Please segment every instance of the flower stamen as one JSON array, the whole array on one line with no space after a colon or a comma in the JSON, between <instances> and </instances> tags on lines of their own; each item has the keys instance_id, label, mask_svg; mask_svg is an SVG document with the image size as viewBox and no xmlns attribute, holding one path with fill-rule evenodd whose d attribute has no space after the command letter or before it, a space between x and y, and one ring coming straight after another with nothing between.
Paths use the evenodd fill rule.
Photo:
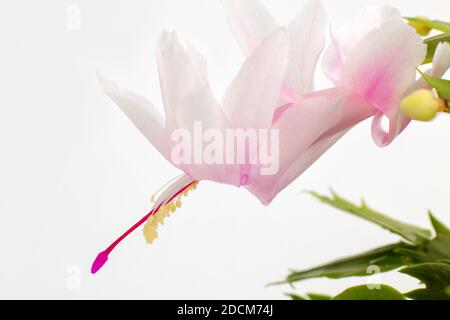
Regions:
<instances>
[{"instance_id":1,"label":"flower stamen","mask_svg":"<svg viewBox=\"0 0 450 320\"><path fill-rule=\"evenodd\" d=\"M117 245L131 233L150 218L164 208L169 208L169 211L173 210L182 205L179 199L182 195L186 195L191 190L195 189L199 181L191 181L180 189L156 206L148 213L124 233L119 237L106 249L98 254L92 265L91 269L91 273L94 274L103 267L103 266L108 260L109 255ZM158 219L164 218L167 214L166 212L164 215L159 217Z\"/></svg>"},{"instance_id":2,"label":"flower stamen","mask_svg":"<svg viewBox=\"0 0 450 320\"><path fill-rule=\"evenodd\" d=\"M175 198L161 205L158 211L153 214L154 215L149 216L143 230L144 236L148 244L152 244L158 236L158 225L164 224L164 219L170 217L171 213L175 213L176 209L181 208L182 204L181 200L182 196L187 196L190 191L196 189L198 182L194 181L183 191Z\"/></svg>"}]
</instances>

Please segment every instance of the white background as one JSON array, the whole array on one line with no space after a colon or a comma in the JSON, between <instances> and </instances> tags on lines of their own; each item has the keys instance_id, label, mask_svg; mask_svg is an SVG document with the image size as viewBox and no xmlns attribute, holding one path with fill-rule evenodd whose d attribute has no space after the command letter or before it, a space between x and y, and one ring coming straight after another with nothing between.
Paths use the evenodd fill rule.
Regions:
<instances>
[{"instance_id":1,"label":"white background","mask_svg":"<svg viewBox=\"0 0 450 320\"><path fill-rule=\"evenodd\" d=\"M288 268L303 268L395 241L397 237L361 220L320 204L300 191L309 189L326 192L330 186L344 196L357 201L362 195L374 207L399 219L428 227L426 212L429 208L443 221L450 224L450 117L443 116L431 123L414 123L390 147L378 149L371 140L369 122L361 124L355 128L267 207L263 206L245 190L211 183L202 183L160 230L160 236L153 246L147 246L140 231L134 233L116 249L107 265L94 277L89 272L92 259L122 232L146 213L150 206L150 194L179 172L166 162L100 89L95 76L96 69L100 69L124 86L144 94L156 104L161 105L154 51L158 36L164 29L177 30L182 38L190 41L208 60L210 79L215 92L219 98L238 69L243 58L228 29L223 9L218 0L111 1L2 1L0 8L0 37L1 41L0 84L0 298L284 298L283 293L293 291L288 286L264 288L264 284L285 277ZM449 20L450 4L449 0L345 1L324 0L329 16L336 26L352 17L364 4L388 4L399 7L405 15L420 15ZM297 284L298 292L336 293L349 285L365 283L364 277L342 280L317 279ZM287 23L304 2L300 0L263 1L281 23ZM417 280L395 273L383 274L381 280L404 291L417 286ZM81 10L81 29L67 29L68 6L74 4Z\"/></svg>"}]
</instances>

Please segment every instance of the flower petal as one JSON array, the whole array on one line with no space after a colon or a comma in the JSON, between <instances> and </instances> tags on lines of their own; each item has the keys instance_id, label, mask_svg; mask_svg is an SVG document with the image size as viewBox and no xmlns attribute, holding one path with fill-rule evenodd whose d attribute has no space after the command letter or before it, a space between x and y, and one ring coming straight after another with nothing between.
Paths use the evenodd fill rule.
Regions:
<instances>
[{"instance_id":1,"label":"flower petal","mask_svg":"<svg viewBox=\"0 0 450 320\"><path fill-rule=\"evenodd\" d=\"M303 165L292 167L322 135L339 123L342 119L342 112L345 104L352 92L345 88L335 88L326 90L303 99L285 111L274 124L272 129L279 130L279 162L278 171L272 175L261 175L261 165L252 167L252 171L246 188L252 193L259 198L262 203L267 204L274 198L276 194L302 173L306 168L299 168ZM311 155L311 158L316 158L316 156ZM316 150L311 153L317 153Z\"/></svg>"},{"instance_id":2,"label":"flower petal","mask_svg":"<svg viewBox=\"0 0 450 320\"><path fill-rule=\"evenodd\" d=\"M285 83L286 89L291 92L296 99L301 95L314 91L314 79L317 61L323 49L325 43L324 32L326 24L326 16L324 7L320 0L309 0L303 8L291 22L288 27L289 37L289 64L286 72Z\"/></svg>"},{"instance_id":3,"label":"flower petal","mask_svg":"<svg viewBox=\"0 0 450 320\"><path fill-rule=\"evenodd\" d=\"M414 31L403 22L392 21L385 24L381 27L372 31L365 37L350 51L344 72L344 83L350 86L365 99L372 104L378 109L386 113L391 108L396 108L399 101L405 92L415 81L416 67L420 65L424 58L426 52L426 48L421 39Z\"/></svg>"},{"instance_id":4,"label":"flower petal","mask_svg":"<svg viewBox=\"0 0 450 320\"><path fill-rule=\"evenodd\" d=\"M206 63L202 56L189 44L183 45L174 33L165 33L161 36L160 45L157 53L161 84L167 116L172 118L171 129L182 128L187 129L192 132L195 121L201 121L203 125L206 129L210 128L225 129L226 118L222 109L214 97L208 81Z\"/></svg>"},{"instance_id":5,"label":"flower petal","mask_svg":"<svg viewBox=\"0 0 450 320\"><path fill-rule=\"evenodd\" d=\"M392 20L384 24L379 28L368 33L349 53L347 62L344 68L343 82L351 87L367 101L381 112L374 119L372 129L374 141L381 147L387 145L401 132L403 120L398 108L401 98L415 81L416 69L422 62L426 53L426 48L421 39L414 30L401 21ZM382 114L389 118L389 131L385 133L381 126Z\"/></svg>"},{"instance_id":6,"label":"flower petal","mask_svg":"<svg viewBox=\"0 0 450 320\"><path fill-rule=\"evenodd\" d=\"M438 45L436 49L435 54L433 58L432 65L431 76L441 78L447 72L450 67L450 44L447 42L443 42Z\"/></svg>"},{"instance_id":7,"label":"flower petal","mask_svg":"<svg viewBox=\"0 0 450 320\"><path fill-rule=\"evenodd\" d=\"M444 43L439 43L435 51L435 54L433 58L432 64L432 68L425 71L426 74L433 77L440 78L445 74L450 67L450 44L446 42ZM407 95L415 91L420 89L425 88L431 89L431 87L422 76L408 89Z\"/></svg>"},{"instance_id":8,"label":"flower petal","mask_svg":"<svg viewBox=\"0 0 450 320\"><path fill-rule=\"evenodd\" d=\"M450 67L450 44L446 43L440 43L437 48L434 55L432 63L432 68L426 72L428 74L434 77L440 78L445 74ZM392 117L397 119L397 134L395 131L388 134L394 137L399 135L408 125L412 120L400 112ZM375 136L376 134L375 141L381 141L386 138L386 134L384 132L381 128L381 121L383 114L379 113L374 119L372 125L372 131ZM427 88L431 89L431 86L421 76L407 91L405 95L409 94L419 89L423 88Z\"/></svg>"},{"instance_id":9,"label":"flower petal","mask_svg":"<svg viewBox=\"0 0 450 320\"><path fill-rule=\"evenodd\" d=\"M160 79L167 116L170 121L168 125L168 131L171 136L176 129L185 130L189 133L191 141L191 155L181 160L176 153L171 161L193 179L198 180L210 180L218 182L239 185L240 168L236 165L216 164L204 164L203 150L196 150L194 146L196 137L211 129L217 130L224 136L225 129L229 127L229 122L222 108L215 98L209 85L207 74L206 63L199 53L189 44L185 45L180 42L175 34L166 34L161 37L161 43L158 53L158 60L160 71ZM195 132L197 126L201 126L201 132ZM196 156L194 152L201 152Z\"/></svg>"},{"instance_id":10,"label":"flower petal","mask_svg":"<svg viewBox=\"0 0 450 320\"><path fill-rule=\"evenodd\" d=\"M278 24L275 20L265 8L261 4L258 0L221 0L224 6L227 14L229 25L239 45L246 56L251 54L255 50L259 43L276 29L280 26Z\"/></svg>"},{"instance_id":11,"label":"flower petal","mask_svg":"<svg viewBox=\"0 0 450 320\"><path fill-rule=\"evenodd\" d=\"M342 106L342 113L340 121L324 133L299 157L294 161L280 178L277 183L276 194L280 192L297 178L301 174L306 170L353 127L374 114L375 110L372 106L368 104L357 95L353 94L346 99Z\"/></svg>"},{"instance_id":12,"label":"flower petal","mask_svg":"<svg viewBox=\"0 0 450 320\"><path fill-rule=\"evenodd\" d=\"M331 34L331 42L325 51L322 62L322 67L325 74L331 81L337 84L342 81L344 64L347 62L349 52L354 48L357 43L371 31L380 27L385 23L392 21L402 21L402 17L399 11L395 8L384 6L380 7L366 7L362 12L358 14L356 19L350 23L345 25L339 30L337 34Z\"/></svg>"},{"instance_id":13,"label":"flower petal","mask_svg":"<svg viewBox=\"0 0 450 320\"><path fill-rule=\"evenodd\" d=\"M235 78L225 94L223 106L225 111L228 116L233 127L243 129L251 128L256 129L270 127L277 104L282 81L286 69L288 46L286 32L280 28L275 31L262 42L246 60Z\"/></svg>"},{"instance_id":14,"label":"flower petal","mask_svg":"<svg viewBox=\"0 0 450 320\"><path fill-rule=\"evenodd\" d=\"M166 116L166 127L170 133L177 125L176 120L176 115L183 107L183 100L190 91L199 87L208 87L208 80L206 74L206 63L198 53L191 46L182 44L175 33L163 32L160 37L158 47L156 53L160 78L160 83Z\"/></svg>"},{"instance_id":15,"label":"flower petal","mask_svg":"<svg viewBox=\"0 0 450 320\"><path fill-rule=\"evenodd\" d=\"M116 83L108 79L98 72L96 73L103 90L119 107L150 142L162 155L169 159L170 141L166 132L161 115L147 99L129 91L120 89Z\"/></svg>"},{"instance_id":16,"label":"flower petal","mask_svg":"<svg viewBox=\"0 0 450 320\"><path fill-rule=\"evenodd\" d=\"M352 26L353 32L346 31L351 36L342 36L332 37L332 44L325 52L323 62L323 68L326 75L335 83L353 86L357 92L379 110L372 123L372 135L377 145L384 146L390 143L408 124L409 120L398 111L398 106L402 96L414 82L415 76L415 69L423 60L426 48L421 39L412 28L408 27L402 20L398 10L388 7L381 7L364 15ZM389 132L382 130L381 121L385 115L389 120Z\"/></svg>"},{"instance_id":17,"label":"flower petal","mask_svg":"<svg viewBox=\"0 0 450 320\"><path fill-rule=\"evenodd\" d=\"M179 167L196 180L207 180L239 186L240 182L240 171L239 166L235 164L217 163L206 163L203 154L204 150L196 150L194 145L199 134L203 135L210 130L214 130L223 137L226 130L230 125L222 109L216 101L208 87L203 86L192 89L183 99L183 108L178 109L176 116L177 128L188 130L193 140L192 145L194 153L199 151L202 158L200 162L196 163L196 155L192 154L190 163L182 163ZM202 147L209 144L202 142ZM201 126L201 130L196 126Z\"/></svg>"}]
</instances>

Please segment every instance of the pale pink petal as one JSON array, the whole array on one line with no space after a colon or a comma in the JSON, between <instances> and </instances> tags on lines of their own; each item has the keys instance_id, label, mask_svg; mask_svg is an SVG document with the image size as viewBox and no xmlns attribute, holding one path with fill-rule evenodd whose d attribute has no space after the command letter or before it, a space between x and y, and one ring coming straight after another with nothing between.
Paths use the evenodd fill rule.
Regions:
<instances>
[{"instance_id":1,"label":"pale pink petal","mask_svg":"<svg viewBox=\"0 0 450 320\"><path fill-rule=\"evenodd\" d=\"M166 116L166 127L170 133L177 126L175 116L179 109L183 108L183 99L192 89L201 86L207 86L208 80L206 76L206 64L199 54L190 46L182 44L175 33L163 32L160 37L156 54L160 79L160 83Z\"/></svg>"},{"instance_id":2,"label":"pale pink petal","mask_svg":"<svg viewBox=\"0 0 450 320\"><path fill-rule=\"evenodd\" d=\"M357 95L349 93L348 99L347 97L340 107L342 113L339 121L327 130L318 138L293 162L289 166L278 180L276 186L274 193L276 195L289 185L316 161L330 148L354 126L363 121L374 114L375 109L364 101ZM347 89L342 89L336 88L325 94L329 95L340 94L345 95Z\"/></svg>"},{"instance_id":3,"label":"pale pink petal","mask_svg":"<svg viewBox=\"0 0 450 320\"><path fill-rule=\"evenodd\" d=\"M170 134L174 129L188 129L192 134L195 121L201 121L205 129L211 128L215 128L223 130L227 125L227 119L221 107L214 97L207 76L207 68L206 63L202 56L189 44L182 44L175 34L164 33L161 37L159 49L157 54L160 73L160 78L167 119L170 116L172 122L169 131Z\"/></svg>"},{"instance_id":4,"label":"pale pink petal","mask_svg":"<svg viewBox=\"0 0 450 320\"><path fill-rule=\"evenodd\" d=\"M426 48L421 39L414 30L401 21L392 20L384 24L379 28L370 32L349 52L348 60L344 68L343 83L353 88L359 95L381 112L374 119L372 129L374 141L380 146L386 146L402 131L403 123L398 107L401 99L415 81L416 69L422 62L426 53ZM384 133L380 123L383 114L389 119L389 131Z\"/></svg>"},{"instance_id":5,"label":"pale pink petal","mask_svg":"<svg viewBox=\"0 0 450 320\"><path fill-rule=\"evenodd\" d=\"M347 131L354 126L370 117L374 115L378 111L374 107L357 94L352 91L348 98L342 106L342 114L340 120L332 127L323 134L318 140L324 139ZM344 93L343 89L334 89L338 92L340 90ZM313 94L306 96L309 97L316 95L316 93Z\"/></svg>"},{"instance_id":6,"label":"pale pink petal","mask_svg":"<svg viewBox=\"0 0 450 320\"><path fill-rule=\"evenodd\" d=\"M108 79L99 73L96 74L103 90L118 106L158 151L169 160L170 148L170 141L161 116L151 103L145 98L126 90L120 89L116 83Z\"/></svg>"},{"instance_id":7,"label":"pale pink petal","mask_svg":"<svg viewBox=\"0 0 450 320\"><path fill-rule=\"evenodd\" d=\"M180 154L174 153L170 161L193 179L200 180L210 180L218 182L239 185L240 177L240 169L237 165L204 164L202 142L200 141L199 150L195 149L196 137L200 136L201 140L204 132L210 129L218 130L222 135L230 124L223 110L214 97L208 81L206 63L199 53L189 44L182 44L174 34L164 34L161 38L161 42L158 54L158 63L160 70L160 79L167 116L170 120L168 124L168 132L171 136L175 130L186 130L191 138L191 155L180 160ZM198 132L195 132L195 125L200 126ZM175 140L172 145L180 142ZM195 155L196 150L200 153Z\"/></svg>"},{"instance_id":8,"label":"pale pink petal","mask_svg":"<svg viewBox=\"0 0 450 320\"><path fill-rule=\"evenodd\" d=\"M223 136L225 136L225 130L230 127L228 120L207 86L201 86L192 89L183 99L183 107L178 110L175 116L178 129L185 129L189 131L194 143L197 137L203 138L202 135L210 129L217 131ZM189 163L182 163L179 167L191 177L196 180L207 180L239 186L240 182L240 170L239 166L235 164L217 163L205 163L203 156L203 148L209 143L201 143L199 151L201 159L198 163L193 153ZM196 151L193 144L193 151ZM197 125L197 130L193 125Z\"/></svg>"},{"instance_id":9,"label":"pale pink petal","mask_svg":"<svg viewBox=\"0 0 450 320\"><path fill-rule=\"evenodd\" d=\"M271 15L261 4L258 0L221 0L224 6L227 14L229 25L239 45L246 56L253 52L262 40L279 27L279 25Z\"/></svg>"},{"instance_id":10,"label":"pale pink petal","mask_svg":"<svg viewBox=\"0 0 450 320\"><path fill-rule=\"evenodd\" d=\"M315 142L298 158L293 162L285 172L282 177L278 180L275 191L275 195L280 192L294 181L301 175L340 139L347 133L350 129L328 136L324 136L323 138L320 138Z\"/></svg>"},{"instance_id":11,"label":"pale pink petal","mask_svg":"<svg viewBox=\"0 0 450 320\"><path fill-rule=\"evenodd\" d=\"M274 124L272 129L279 130L279 168L275 175L261 175L261 166L253 166L250 177L246 188L260 199L261 203L268 204L283 187L303 172L302 170L292 171L291 166L307 152L311 145L325 133L336 125L341 121L343 109L345 103L351 95L351 91L345 88L335 88L326 90L301 100L291 107L286 110Z\"/></svg>"},{"instance_id":12,"label":"pale pink petal","mask_svg":"<svg viewBox=\"0 0 450 320\"><path fill-rule=\"evenodd\" d=\"M426 48L421 39L414 30L402 22L392 21L384 24L381 28L372 31L366 36L350 51L347 62L345 66L343 82L351 87L365 99L381 111L386 112L393 107L397 107L396 103L400 100L404 93L415 81L416 69L422 62L426 52Z\"/></svg>"},{"instance_id":13,"label":"pale pink petal","mask_svg":"<svg viewBox=\"0 0 450 320\"><path fill-rule=\"evenodd\" d=\"M278 29L265 39L246 60L235 78L225 94L223 106L225 111L228 116L233 127L244 129L251 128L255 129L264 128L270 128L275 110L276 109L282 81L285 73L287 60L288 41L286 32L282 29Z\"/></svg>"},{"instance_id":14,"label":"pale pink petal","mask_svg":"<svg viewBox=\"0 0 450 320\"><path fill-rule=\"evenodd\" d=\"M292 102L301 94L313 91L314 85L314 75L317 61L323 49L324 43L324 31L326 23L325 11L320 0L309 0L304 7L291 22L288 27L290 46L289 58L290 64L287 69L285 81L280 94L280 105ZM230 26L238 42L247 54L253 51L259 43L279 26L276 22L258 1L223 0L228 17Z\"/></svg>"},{"instance_id":15,"label":"pale pink petal","mask_svg":"<svg viewBox=\"0 0 450 320\"><path fill-rule=\"evenodd\" d=\"M276 194L280 192L291 183L306 170L342 137L354 126L358 124L373 115L376 110L372 106L368 104L357 95L353 94L346 99L342 106L342 113L340 121L324 133L299 157L294 161L278 181L277 184Z\"/></svg>"},{"instance_id":16,"label":"pale pink petal","mask_svg":"<svg viewBox=\"0 0 450 320\"><path fill-rule=\"evenodd\" d=\"M322 61L322 66L324 74L333 82L337 85L342 80L344 64L347 62L349 52L356 46L361 39L374 29L380 28L383 24L392 21L402 21L402 17L399 11L394 8L385 6L381 7L367 7L358 14L355 20L343 26L337 33L330 31L331 40L329 45L325 51Z\"/></svg>"},{"instance_id":17,"label":"pale pink petal","mask_svg":"<svg viewBox=\"0 0 450 320\"><path fill-rule=\"evenodd\" d=\"M166 113L171 115L172 122L171 129L186 129L193 133L193 126L196 121L201 121L205 130L212 128L223 130L228 125L228 121L222 108L216 100L209 85L206 62L190 43L185 44L181 43L177 36L173 34L164 33L161 37L160 44L157 55L160 74L160 78Z\"/></svg>"},{"instance_id":18,"label":"pale pink petal","mask_svg":"<svg viewBox=\"0 0 450 320\"><path fill-rule=\"evenodd\" d=\"M286 73L285 82L286 90L290 91L294 97L298 98L300 95L314 91L314 78L317 62L325 43L324 32L326 24L326 16L324 7L320 0L309 0L303 8L291 22L288 27L289 37L289 64Z\"/></svg>"},{"instance_id":19,"label":"pale pink petal","mask_svg":"<svg viewBox=\"0 0 450 320\"><path fill-rule=\"evenodd\" d=\"M190 61L191 67L195 70L198 75L199 79L203 82L208 82L207 65L207 63L205 59L196 49L193 45L188 42L186 42L184 48L185 49L188 56L188 60Z\"/></svg>"},{"instance_id":20,"label":"pale pink petal","mask_svg":"<svg viewBox=\"0 0 450 320\"><path fill-rule=\"evenodd\" d=\"M225 115L225 114L213 95L208 84L206 83L196 86L192 86L181 99L182 107L177 109L175 115L176 129L185 129L189 131L191 135L194 135L194 127L196 123L201 123L202 129L207 130L211 128L223 131L229 124L228 120Z\"/></svg>"},{"instance_id":21,"label":"pale pink petal","mask_svg":"<svg viewBox=\"0 0 450 320\"><path fill-rule=\"evenodd\" d=\"M330 32L330 43L326 49L323 55L322 60L322 70L325 76L332 82L337 86L342 81L345 55L345 51L343 42L338 39L334 34Z\"/></svg>"},{"instance_id":22,"label":"pale pink petal","mask_svg":"<svg viewBox=\"0 0 450 320\"><path fill-rule=\"evenodd\" d=\"M420 38L413 29L407 26L402 20L398 10L387 7L383 7L371 11L364 15L351 26L352 31L347 28L346 32L337 36L332 36L332 43L324 54L323 65L324 72L334 83L352 86L364 99L373 104L379 111L372 122L372 134L377 145L384 146L390 143L408 124L409 120L398 112L398 106L401 98L414 83L415 69L423 60L425 53L425 47ZM381 119L386 116L389 120L389 129L386 133L382 128Z\"/></svg>"},{"instance_id":23,"label":"pale pink petal","mask_svg":"<svg viewBox=\"0 0 450 320\"><path fill-rule=\"evenodd\" d=\"M372 125L372 133L375 135L374 140L379 142L380 145L384 145L383 140L388 141L388 137L394 137L399 135L408 125L411 121L411 119L399 112L390 117L397 122L396 126L390 126L390 133L386 134L381 127L381 122L384 114L380 111L374 118ZM431 76L439 78L445 74L450 67L450 44L446 43L440 43L436 49L432 64L432 69L425 72ZM407 91L405 95L409 94L412 92L421 88L431 88L427 82L421 76Z\"/></svg>"}]
</instances>

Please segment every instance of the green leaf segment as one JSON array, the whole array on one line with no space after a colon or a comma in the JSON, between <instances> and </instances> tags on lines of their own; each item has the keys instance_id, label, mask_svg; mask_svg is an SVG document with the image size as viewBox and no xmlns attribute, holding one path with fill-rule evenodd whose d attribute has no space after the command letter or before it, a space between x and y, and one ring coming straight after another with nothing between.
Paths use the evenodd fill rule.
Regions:
<instances>
[{"instance_id":1,"label":"green leaf segment","mask_svg":"<svg viewBox=\"0 0 450 320\"><path fill-rule=\"evenodd\" d=\"M415 290L405 294L401 294L396 290L386 285L381 285L380 289L370 289L366 286L351 287L335 297L336 300L349 299L390 299L450 299L450 229L440 221L430 212L429 217L434 232L413 225L398 221L369 207L364 201L357 205L339 196L333 191L331 197L321 195L315 192L308 192L315 198L326 204L375 224L401 237L399 242L348 257L340 259L311 268L303 270L293 271L283 280L272 284L291 283L313 278L325 277L335 279L356 276L367 276L372 274L367 271L370 266L375 265L383 272L401 268L400 272L416 278L425 284L425 288ZM307 300L312 300L311 294L304 297L293 294L287 294L292 298Z\"/></svg>"}]
</instances>

